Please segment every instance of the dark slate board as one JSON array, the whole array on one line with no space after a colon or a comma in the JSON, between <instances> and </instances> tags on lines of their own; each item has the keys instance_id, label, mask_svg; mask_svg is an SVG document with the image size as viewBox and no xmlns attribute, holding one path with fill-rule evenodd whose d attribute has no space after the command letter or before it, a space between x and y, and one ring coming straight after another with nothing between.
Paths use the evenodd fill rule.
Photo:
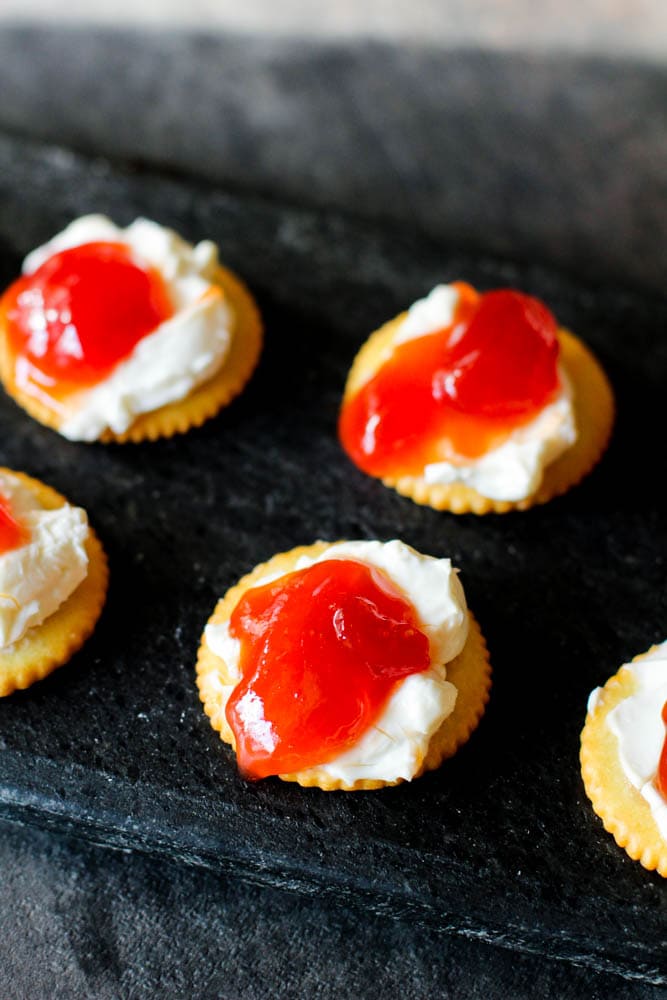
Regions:
<instances>
[{"instance_id":1,"label":"dark slate board","mask_svg":"<svg viewBox=\"0 0 667 1000\"><path fill-rule=\"evenodd\" d=\"M188 238L218 240L224 260L244 276L259 299L266 321L268 345L249 390L220 417L183 438L144 446L108 447L70 444L27 418L7 397L0 397L0 463L38 475L85 507L109 552L112 576L108 606L94 637L71 664L37 686L0 703L0 810L6 818L75 833L107 846L140 850L431 924L478 939L620 973L656 984L665 983L665 884L626 857L602 829L583 793L578 767L578 740L588 693L623 661L662 637L667 618L661 493L667 302L637 290L590 286L533 264L477 257L342 218L235 196L192 182L117 169L58 150L0 138L0 276L6 283L17 273L21 255L79 213L104 210L123 223L141 213L177 228ZM192 674L200 631L217 597L245 571L274 552L317 538L398 536L424 551L454 558L490 645L496 680L488 713L468 745L438 771L413 784L375 794L327 794L270 781L245 784L200 709ZM458 518L419 508L351 468L333 433L346 368L367 333L438 281L461 276L483 287L511 284L540 295L596 350L617 387L619 422L609 454L593 476L562 499L522 515Z\"/></svg>"}]
</instances>

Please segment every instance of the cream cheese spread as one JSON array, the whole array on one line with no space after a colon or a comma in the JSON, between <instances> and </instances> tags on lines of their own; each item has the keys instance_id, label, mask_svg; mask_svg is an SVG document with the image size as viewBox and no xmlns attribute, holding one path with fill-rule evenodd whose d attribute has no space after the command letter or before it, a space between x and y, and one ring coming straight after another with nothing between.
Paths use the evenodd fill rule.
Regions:
<instances>
[{"instance_id":1,"label":"cream cheese spread","mask_svg":"<svg viewBox=\"0 0 667 1000\"><path fill-rule=\"evenodd\" d=\"M426 465L422 477L430 484L448 484L459 483L473 488L482 495L491 499L516 502L531 496L538 488L542 480L545 468L576 442L577 435L571 387L561 366L559 373L561 388L555 398L528 423L512 432L505 442L476 459L460 463L440 462ZM395 345L436 332L452 325L459 296L457 289L451 285L438 285L424 298L414 303L397 329L394 340Z\"/></svg>"},{"instance_id":2,"label":"cream cheese spread","mask_svg":"<svg viewBox=\"0 0 667 1000\"><path fill-rule=\"evenodd\" d=\"M316 557L302 556L294 569L303 569L327 559L355 559L379 569L397 586L414 607L430 644L431 665L427 671L407 676L397 687L376 723L368 730L357 744L333 760L314 769L349 784L361 779L386 781L409 780L417 773L426 755L430 739L453 710L457 695L456 688L447 680L446 664L461 652L467 638L468 617L464 593L456 571L449 560L422 555L401 541L396 540L385 543L374 541L352 541L333 544ZM205 636L210 650L224 660L234 684L221 686L221 696L225 702L239 679L240 642L229 635L227 624L207 626ZM255 585L260 586L280 577L283 572L261 578Z\"/></svg>"},{"instance_id":3,"label":"cream cheese spread","mask_svg":"<svg viewBox=\"0 0 667 1000\"><path fill-rule=\"evenodd\" d=\"M667 640L641 659L625 665L623 669L630 672L637 683L633 694L626 698L608 713L606 720L611 732L617 737L619 758L625 776L649 804L653 818L663 838L667 841L667 802L655 787L655 779L665 738L665 724L662 719L662 710L667 700Z\"/></svg>"},{"instance_id":4,"label":"cream cheese spread","mask_svg":"<svg viewBox=\"0 0 667 1000\"><path fill-rule=\"evenodd\" d=\"M21 639L29 629L39 625L55 612L87 576L88 560L85 545L89 533L87 517L83 510L66 504L54 510L45 510L32 491L16 477L0 471L0 491L10 502L13 514L27 529L29 536L27 543L0 555L0 651Z\"/></svg>"},{"instance_id":5,"label":"cream cheese spread","mask_svg":"<svg viewBox=\"0 0 667 1000\"><path fill-rule=\"evenodd\" d=\"M74 221L62 232L27 256L23 266L24 273L31 274L54 253L90 242L104 241L122 243L129 247L136 261L157 270L165 283L175 311L173 316L139 341L129 356L119 363L109 376L91 388L75 393L59 404L45 391L42 399L59 413L60 433L72 440L96 441L107 428L119 435L127 430L139 415L184 398L221 368L229 352L233 330L233 315L215 278L218 262L216 245L207 240L192 246L171 230L145 219L138 219L126 228L119 228L103 215L89 215ZM28 382L19 360L16 373L17 385L35 393L34 385Z\"/></svg>"}]
</instances>

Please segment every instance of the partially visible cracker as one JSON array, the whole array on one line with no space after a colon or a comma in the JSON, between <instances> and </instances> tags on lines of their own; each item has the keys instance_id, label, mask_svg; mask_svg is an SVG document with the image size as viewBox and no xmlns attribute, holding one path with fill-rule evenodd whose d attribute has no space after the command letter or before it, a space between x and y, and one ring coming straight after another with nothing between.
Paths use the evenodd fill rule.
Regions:
<instances>
[{"instance_id":1,"label":"partially visible cracker","mask_svg":"<svg viewBox=\"0 0 667 1000\"><path fill-rule=\"evenodd\" d=\"M572 386L575 417L578 434L576 443L546 468L539 488L535 493L520 501L506 501L487 498L474 489L461 483L445 484L430 484L423 477L407 476L382 478L383 483L419 504L454 513L504 513L514 510L524 510L560 495L579 482L597 463L607 447L614 420L614 398L610 384L595 357L580 340L562 328L558 334L561 350L560 360ZM404 313L387 323L369 337L356 356L349 374L342 402L352 397L362 386L389 359L396 334L408 313Z\"/></svg>"},{"instance_id":2,"label":"partially visible cracker","mask_svg":"<svg viewBox=\"0 0 667 1000\"><path fill-rule=\"evenodd\" d=\"M0 697L8 695L18 689L24 689L66 663L83 644L93 631L105 601L108 583L108 568L106 556L99 540L90 526L86 549L89 561L87 576L65 602L41 624L32 628L19 640L0 652ZM1 469L20 479L46 509L55 509L67 503L64 497L41 481L10 469Z\"/></svg>"},{"instance_id":3,"label":"partially visible cracker","mask_svg":"<svg viewBox=\"0 0 667 1000\"><path fill-rule=\"evenodd\" d=\"M198 426L214 416L240 393L250 378L258 362L262 347L263 335L261 318L256 303L243 282L232 272L220 266L216 276L235 318L230 349L219 371L210 379L195 389L185 398L139 416L124 433L118 434L106 429L99 440L105 443L138 442L172 436ZM47 405L18 386L14 376L14 360L2 331L0 322L0 377L8 393L33 418L58 432L60 421L58 414Z\"/></svg>"},{"instance_id":4,"label":"partially visible cracker","mask_svg":"<svg viewBox=\"0 0 667 1000\"><path fill-rule=\"evenodd\" d=\"M436 768L465 743L480 721L488 701L491 684L491 670L486 644L478 624L469 611L469 631L467 641L461 653L447 664L447 679L455 685L458 693L455 708L431 739L425 759L414 777ZM220 686L235 683L227 671L225 662L210 650L203 634L197 657L197 683L206 714L223 741L235 748L235 738L225 716L227 696ZM308 546L300 546L275 556L267 562L259 565L244 577L219 600L207 624L221 624L227 622L243 594L268 575L284 575L294 570L301 556L315 558L331 546L330 542L317 542ZM389 782L375 779L361 779L351 783L345 783L316 768L309 768L307 772L298 772L277 775L284 781L295 782L305 787L318 787L325 791L339 790L344 791L373 790L402 783L404 779Z\"/></svg>"},{"instance_id":5,"label":"partially visible cracker","mask_svg":"<svg viewBox=\"0 0 667 1000\"><path fill-rule=\"evenodd\" d=\"M581 739L580 761L585 789L595 812L601 819L605 828L633 860L638 860L647 870L656 870L662 877L667 877L667 844L653 818L649 804L635 787L626 778L619 758L617 738L607 724L607 716L618 704L635 692L638 681L627 667L622 667L602 688L597 702L587 716ZM641 661L654 650L649 651L634 658L633 662Z\"/></svg>"}]
</instances>

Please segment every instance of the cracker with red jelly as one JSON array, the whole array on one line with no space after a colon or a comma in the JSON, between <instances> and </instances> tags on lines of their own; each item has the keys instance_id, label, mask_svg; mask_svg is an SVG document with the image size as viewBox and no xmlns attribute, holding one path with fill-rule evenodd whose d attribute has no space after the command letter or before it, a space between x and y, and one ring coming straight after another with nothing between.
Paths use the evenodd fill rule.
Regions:
<instances>
[{"instance_id":1,"label":"cracker with red jelly","mask_svg":"<svg viewBox=\"0 0 667 1000\"><path fill-rule=\"evenodd\" d=\"M356 356L346 383L338 430L343 448L358 467L418 503L457 513L503 513L543 503L575 486L593 467L606 449L613 422L614 400L608 380L592 353L574 335L557 327L554 317L540 301L511 289L481 294L464 283L436 287L431 294L372 334Z\"/></svg>"},{"instance_id":2,"label":"cracker with red jelly","mask_svg":"<svg viewBox=\"0 0 667 1000\"><path fill-rule=\"evenodd\" d=\"M147 220L137 220L124 230L99 215L80 218L25 260L24 274L5 293L0 303L0 376L8 393L33 417L72 440L115 442L151 440L183 433L212 417L242 390L258 362L262 344L262 324L255 302L242 281L217 262L217 247L206 241L193 247L175 233Z\"/></svg>"},{"instance_id":3,"label":"cracker with red jelly","mask_svg":"<svg viewBox=\"0 0 667 1000\"><path fill-rule=\"evenodd\" d=\"M248 574L219 601L203 635L197 659L197 682L204 709L214 729L235 749L240 772L252 780L276 774L280 779L327 790L371 790L410 780L437 767L467 740L480 721L489 696L491 671L486 646L477 623L466 607L462 589L449 561L426 558L402 543L317 543L277 555ZM443 594L433 596L440 583Z\"/></svg>"},{"instance_id":4,"label":"cracker with red jelly","mask_svg":"<svg viewBox=\"0 0 667 1000\"><path fill-rule=\"evenodd\" d=\"M81 543L85 551L83 578L59 605L53 593L69 576L65 549L61 550L54 563L51 583L46 575L45 563L40 563L39 529L34 527L35 513L50 512L54 515L65 510L72 510L64 497L41 481L12 470L0 469L0 480L8 478L21 494L21 502L12 503L4 494L0 498L0 618L5 608L20 618L22 594L29 591L31 566L39 584L33 604L44 598L46 587L52 591L45 596L56 607L44 619L24 630L18 624L16 640L0 646L0 696L6 696L43 678L70 660L92 633L103 608L108 584L107 558L98 538L86 521ZM48 533L53 536L54 530L52 522ZM39 607L32 613L39 618ZM19 597L15 588L20 585ZM19 573L23 578L17 583Z\"/></svg>"},{"instance_id":5,"label":"cracker with red jelly","mask_svg":"<svg viewBox=\"0 0 667 1000\"><path fill-rule=\"evenodd\" d=\"M647 869L667 878L667 642L634 658L591 695L585 725L581 735L581 768L586 793L605 828L633 860L637 860Z\"/></svg>"}]
</instances>

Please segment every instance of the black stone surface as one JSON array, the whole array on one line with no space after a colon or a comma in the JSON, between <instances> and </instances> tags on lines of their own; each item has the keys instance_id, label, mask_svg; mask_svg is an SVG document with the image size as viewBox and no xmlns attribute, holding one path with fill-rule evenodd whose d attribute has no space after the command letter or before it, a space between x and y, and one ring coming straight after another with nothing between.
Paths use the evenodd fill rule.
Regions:
<instances>
[{"instance_id":1,"label":"black stone surface","mask_svg":"<svg viewBox=\"0 0 667 1000\"><path fill-rule=\"evenodd\" d=\"M166 1000L332 1000L399 996L408 1000L534 1000L538 997L560 1000L664 1000L665 988L515 952L408 921L332 905L320 900L250 885L206 871L94 848L69 839L0 823L0 865L2 872L0 967L3 1000L134 1000L157 996Z\"/></svg>"},{"instance_id":2,"label":"black stone surface","mask_svg":"<svg viewBox=\"0 0 667 1000\"><path fill-rule=\"evenodd\" d=\"M202 32L8 26L0 31L0 128L98 154L188 173L250 193L263 192L302 204L334 207L382 220L394 220L413 232L451 240L473 252L492 252L577 268L584 274L648 283L661 292L667 277L664 237L667 226L667 200L665 187L667 71L662 64L560 51L496 51L403 41L399 44L352 40L323 43L294 38L208 33L203 23Z\"/></svg>"},{"instance_id":3,"label":"black stone surface","mask_svg":"<svg viewBox=\"0 0 667 1000\"><path fill-rule=\"evenodd\" d=\"M572 961L657 985L664 983L665 883L629 860L602 830L584 795L577 769L578 740L587 694L624 660L663 636L665 530L655 438L663 424L661 391L667 359L665 300L636 290L588 285L537 265L461 254L454 248L324 214L288 208L142 172L126 172L58 150L0 139L0 232L2 279L16 275L21 255L78 213L104 210L123 223L140 212L179 229L188 239L213 238L258 296L267 324L267 347L258 372L245 394L218 419L183 438L135 448L73 445L31 421L7 398L0 400L0 462L40 476L86 507L111 556L112 582L108 606L95 636L66 669L0 705L0 809L6 818L73 832L105 845L127 847L293 889L525 952ZM306 791L271 780L251 786L237 778L231 753L221 745L199 708L192 667L201 628L217 596L257 561L302 541L340 537L400 537L424 551L453 557L489 642L495 670L494 696L479 731L451 762L413 785L355 797ZM486 288L511 283L543 297L597 351L618 390L619 420L612 446L600 468L582 486L542 509L509 517L456 518L419 508L352 469L339 450L334 432L341 387L352 356L369 331L434 284L460 275Z\"/></svg>"}]
</instances>

